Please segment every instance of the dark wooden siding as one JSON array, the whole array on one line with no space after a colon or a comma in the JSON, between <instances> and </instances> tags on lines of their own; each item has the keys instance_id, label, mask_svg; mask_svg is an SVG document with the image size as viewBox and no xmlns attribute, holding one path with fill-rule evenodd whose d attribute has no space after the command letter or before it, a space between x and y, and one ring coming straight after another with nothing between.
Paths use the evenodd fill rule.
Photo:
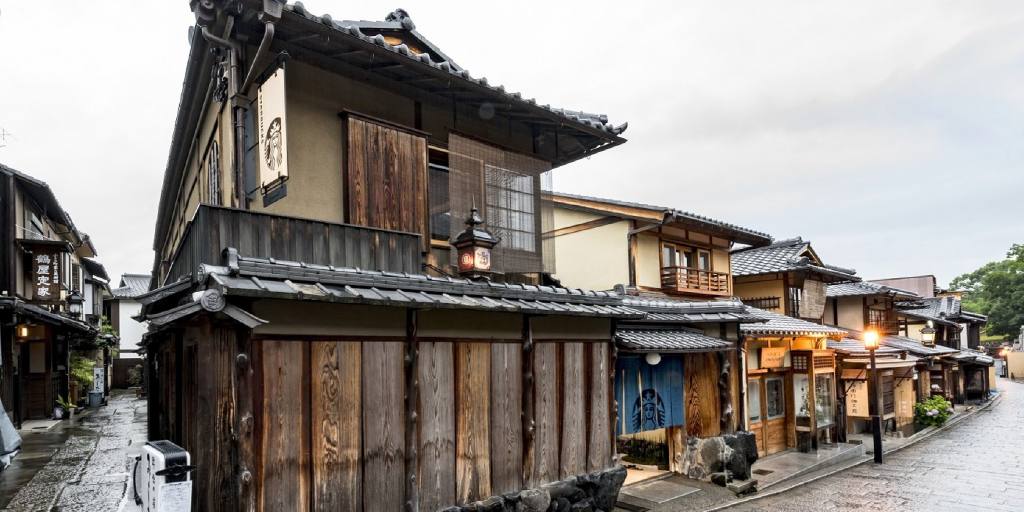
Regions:
<instances>
[{"instance_id":1,"label":"dark wooden siding","mask_svg":"<svg viewBox=\"0 0 1024 512\"><path fill-rule=\"evenodd\" d=\"M533 351L524 352L522 343L491 343L474 340L418 341L418 356L408 365L404 342L371 340L250 339L238 331L202 323L180 335L168 335L152 350L159 359L159 396L151 396L150 404L160 421L160 438L171 438L192 452L196 465L196 510L403 510L410 467L416 470L420 510L434 510L561 479L565 476L603 469L612 464L608 369L612 364L608 342L561 341L537 343ZM417 421L407 422L405 385L408 378L418 379ZM535 400L524 402L524 358L531 353ZM418 451L413 467L406 464L406 425L414 427L412 442ZM524 403L533 403L532 415L536 421L533 439L523 429ZM252 483L247 485L244 471L251 471ZM535 449L535 458L524 456Z\"/></svg>"},{"instance_id":2,"label":"dark wooden siding","mask_svg":"<svg viewBox=\"0 0 1024 512\"><path fill-rule=\"evenodd\" d=\"M271 258L316 264L413 273L421 272L422 239L419 234L280 216L201 204L186 232L170 267L165 284L193 274L200 264L222 265L222 251L228 247L234 247L244 256Z\"/></svg>"},{"instance_id":3,"label":"dark wooden siding","mask_svg":"<svg viewBox=\"0 0 1024 512\"><path fill-rule=\"evenodd\" d=\"M428 238L427 195L427 147L425 137L358 117L347 115L345 152L347 204L347 221L354 224L423 234L424 240Z\"/></svg>"}]
</instances>

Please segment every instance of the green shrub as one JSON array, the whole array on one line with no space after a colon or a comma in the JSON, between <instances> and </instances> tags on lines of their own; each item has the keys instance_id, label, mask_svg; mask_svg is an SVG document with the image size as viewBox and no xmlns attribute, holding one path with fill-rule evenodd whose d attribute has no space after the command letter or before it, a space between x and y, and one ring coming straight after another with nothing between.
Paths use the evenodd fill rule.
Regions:
<instances>
[{"instance_id":1,"label":"green shrub","mask_svg":"<svg viewBox=\"0 0 1024 512\"><path fill-rule=\"evenodd\" d=\"M91 389L93 382L93 368L96 362L92 359L76 355L72 355L71 360L71 369L70 373L72 378L78 382L84 393Z\"/></svg>"},{"instance_id":2,"label":"green shrub","mask_svg":"<svg viewBox=\"0 0 1024 512\"><path fill-rule=\"evenodd\" d=\"M922 402L915 404L915 421L926 426L940 426L944 424L953 413L953 407L951 403L941 396L934 396Z\"/></svg>"}]
</instances>

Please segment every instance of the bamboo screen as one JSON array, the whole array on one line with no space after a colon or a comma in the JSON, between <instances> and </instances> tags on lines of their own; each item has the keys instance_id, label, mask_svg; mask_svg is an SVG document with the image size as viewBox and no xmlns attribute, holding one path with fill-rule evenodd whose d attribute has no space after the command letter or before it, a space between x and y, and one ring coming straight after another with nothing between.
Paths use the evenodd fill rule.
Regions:
<instances>
[{"instance_id":1,"label":"bamboo screen","mask_svg":"<svg viewBox=\"0 0 1024 512\"><path fill-rule=\"evenodd\" d=\"M551 183L551 163L453 134L449 138L449 196L451 202L452 236L456 236L464 227L463 223L473 206L478 208L485 221L485 227L502 241L492 250L492 269L497 272L516 273L555 272L553 238L544 239L541 234L553 229L553 207L550 199ZM452 260L454 264L456 255L453 251Z\"/></svg>"}]
</instances>

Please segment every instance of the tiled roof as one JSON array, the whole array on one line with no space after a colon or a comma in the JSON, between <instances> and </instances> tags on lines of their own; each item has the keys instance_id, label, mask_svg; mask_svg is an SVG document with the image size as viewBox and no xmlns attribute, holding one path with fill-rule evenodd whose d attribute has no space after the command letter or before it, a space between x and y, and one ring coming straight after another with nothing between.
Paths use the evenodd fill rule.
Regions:
<instances>
[{"instance_id":1,"label":"tiled roof","mask_svg":"<svg viewBox=\"0 0 1024 512\"><path fill-rule=\"evenodd\" d=\"M958 350L941 345L925 346L921 341L901 336L883 336L880 341L882 345L900 350L904 350L913 355L921 357L938 356L953 354Z\"/></svg>"},{"instance_id":2,"label":"tiled roof","mask_svg":"<svg viewBox=\"0 0 1024 512\"><path fill-rule=\"evenodd\" d=\"M95 334L96 329L88 324L61 314L55 313L37 305L28 303L19 298L11 297L0 297L0 309L4 309L14 311L40 322L58 326L66 327L73 330L78 334Z\"/></svg>"},{"instance_id":3,"label":"tiled roof","mask_svg":"<svg viewBox=\"0 0 1024 512\"><path fill-rule=\"evenodd\" d=\"M854 282L828 285L826 291L827 297L849 297L879 295L892 295L896 297L909 298L916 298L920 297L916 293L872 282L861 281L863 282Z\"/></svg>"},{"instance_id":4,"label":"tiled roof","mask_svg":"<svg viewBox=\"0 0 1024 512\"><path fill-rule=\"evenodd\" d=\"M647 316L639 321L651 323L676 323L761 322L765 320L752 316L740 301L734 299L715 301L689 301L679 300L667 297L639 296L628 295L623 297L623 305L647 312Z\"/></svg>"},{"instance_id":5,"label":"tiled roof","mask_svg":"<svg viewBox=\"0 0 1024 512\"><path fill-rule=\"evenodd\" d=\"M834 277L839 279L859 281L855 270L827 265L819 265L808 255L810 243L799 237L775 242L767 246L743 248L732 251L730 255L731 261L731 271L734 276L756 275L780 272L797 271L809 271Z\"/></svg>"},{"instance_id":6,"label":"tiled roof","mask_svg":"<svg viewBox=\"0 0 1024 512\"><path fill-rule=\"evenodd\" d=\"M590 291L544 286L473 281L465 279L334 267L260 258L237 257L237 266L227 267L203 265L200 274L207 277L209 286L229 296L238 296L291 299L393 306L413 306L419 308L447 308L504 311L534 314L607 317L627 319L643 318L644 312L623 305L621 297L614 292Z\"/></svg>"},{"instance_id":7,"label":"tiled roof","mask_svg":"<svg viewBox=\"0 0 1024 512\"><path fill-rule=\"evenodd\" d=\"M111 291L115 298L135 298L148 292L150 286L151 276L148 274L123 274L118 288Z\"/></svg>"},{"instance_id":8,"label":"tiled roof","mask_svg":"<svg viewBox=\"0 0 1024 512\"><path fill-rule=\"evenodd\" d=\"M924 298L911 301L904 301L896 304L899 313L904 315L946 324L956 324L958 320L973 321L984 321L988 318L979 314L963 311L960 299L952 296L944 296L942 297Z\"/></svg>"},{"instance_id":9,"label":"tiled roof","mask_svg":"<svg viewBox=\"0 0 1024 512\"><path fill-rule=\"evenodd\" d=\"M534 98L524 99L519 92L507 92L505 87L500 85L491 85L485 77L474 78L465 69L457 65L416 31L411 19L406 12L399 10L388 15L389 21L382 22L352 21L336 21L328 14L318 16L309 12L300 1L285 6L285 10L332 28L343 37L352 37L375 45L415 62L446 72L455 80L464 80L486 88L501 95L507 100L537 106L556 114L572 122L579 123L617 136L626 130L628 122L616 126L609 123L607 116L558 108L547 105L539 105ZM428 53L414 53L406 44L390 45L381 34L371 36L364 34L361 29L386 28L397 30L407 30L438 54L436 59Z\"/></svg>"},{"instance_id":10,"label":"tiled roof","mask_svg":"<svg viewBox=\"0 0 1024 512\"><path fill-rule=\"evenodd\" d=\"M766 320L764 323L741 324L740 329L741 334L749 336L797 336L830 337L834 338L846 335L846 331L835 327L819 324L752 307L746 306L748 312L753 316Z\"/></svg>"},{"instance_id":11,"label":"tiled roof","mask_svg":"<svg viewBox=\"0 0 1024 512\"><path fill-rule=\"evenodd\" d=\"M616 329L616 341L620 347L627 350L640 351L679 352L703 352L729 350L736 348L732 342L708 336L698 330L678 327L668 328L640 328L630 327Z\"/></svg>"},{"instance_id":12,"label":"tiled roof","mask_svg":"<svg viewBox=\"0 0 1024 512\"><path fill-rule=\"evenodd\" d=\"M994 365L994 358L980 351L969 349L964 349L951 357L962 363L974 363L989 366Z\"/></svg>"},{"instance_id":13,"label":"tiled roof","mask_svg":"<svg viewBox=\"0 0 1024 512\"><path fill-rule=\"evenodd\" d=\"M109 282L109 277L104 266L98 261L92 258L81 258L82 267L94 278L103 281L104 283Z\"/></svg>"},{"instance_id":14,"label":"tiled roof","mask_svg":"<svg viewBox=\"0 0 1024 512\"><path fill-rule=\"evenodd\" d=\"M704 216L668 207L633 202L560 192L553 192L556 202L559 197L604 203L611 205L648 210L666 215L672 220L689 222L695 224L701 224L733 232L740 235L744 238L744 243L750 243L763 244L771 242L772 238L769 234Z\"/></svg>"},{"instance_id":15,"label":"tiled roof","mask_svg":"<svg viewBox=\"0 0 1024 512\"><path fill-rule=\"evenodd\" d=\"M826 343L828 348L847 355L868 355L869 353L865 347L863 341L853 338L844 338L841 340L830 340ZM883 345L876 350L876 354L883 355L894 355L903 351L900 349Z\"/></svg>"}]
</instances>

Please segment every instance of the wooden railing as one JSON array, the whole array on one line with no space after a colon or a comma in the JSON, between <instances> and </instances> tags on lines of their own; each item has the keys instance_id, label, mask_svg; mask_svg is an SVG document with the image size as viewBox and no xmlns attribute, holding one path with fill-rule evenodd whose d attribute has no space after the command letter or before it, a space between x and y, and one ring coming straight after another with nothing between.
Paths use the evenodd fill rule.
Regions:
<instances>
[{"instance_id":1,"label":"wooden railing","mask_svg":"<svg viewBox=\"0 0 1024 512\"><path fill-rule=\"evenodd\" d=\"M682 267L663 267L661 271L661 282L663 290L670 292L683 293L693 293L713 295L728 295L730 291L730 274L726 273Z\"/></svg>"},{"instance_id":2,"label":"wooden railing","mask_svg":"<svg viewBox=\"0 0 1024 512\"><path fill-rule=\"evenodd\" d=\"M358 267L364 269L416 273L422 273L422 240L419 234L261 213L217 206L200 205L169 265L164 283L170 283L190 275L194 279L196 270L201 264L222 265L222 251L229 247L236 248L241 256L269 258L340 267Z\"/></svg>"}]
</instances>

